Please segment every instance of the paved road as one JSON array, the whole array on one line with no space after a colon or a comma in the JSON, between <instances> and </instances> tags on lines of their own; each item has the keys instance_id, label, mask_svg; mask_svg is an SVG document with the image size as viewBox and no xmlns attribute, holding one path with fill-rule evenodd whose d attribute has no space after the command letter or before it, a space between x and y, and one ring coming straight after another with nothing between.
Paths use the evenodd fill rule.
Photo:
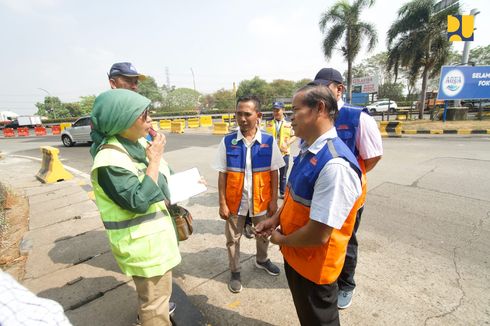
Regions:
<instances>
[{"instance_id":1,"label":"paved road","mask_svg":"<svg viewBox=\"0 0 490 326\"><path fill-rule=\"evenodd\" d=\"M342 323L348 325L480 325L490 323L490 137L439 136L433 137L420 136L384 139L385 154L382 161L369 176L369 192L360 232L360 259L357 275L358 286L353 305L341 313ZM253 270L254 245L249 241L243 242L243 280L245 289L239 296L230 293L225 289L229 274L222 230L223 226L217 215L216 173L210 168L220 137L184 134L169 136L166 158L177 172L196 165L209 182L209 192L189 201L188 207L196 216L197 233L192 239L181 244L183 262L173 273L185 291L213 325L297 325L294 312L284 276L274 280ZM56 138L0 139L0 149L15 154L40 156L36 147L54 140L60 146ZM88 173L90 162L87 146L78 146L70 149L61 148L61 156L66 164ZM282 259L274 245L270 250L271 259L283 268Z\"/></svg>"}]
</instances>

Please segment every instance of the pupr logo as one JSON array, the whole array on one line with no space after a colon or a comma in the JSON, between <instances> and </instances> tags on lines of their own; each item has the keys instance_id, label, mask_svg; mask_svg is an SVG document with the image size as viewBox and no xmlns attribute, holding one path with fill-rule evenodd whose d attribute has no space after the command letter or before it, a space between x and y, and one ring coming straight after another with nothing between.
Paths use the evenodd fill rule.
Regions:
<instances>
[{"instance_id":1,"label":"pupr logo","mask_svg":"<svg viewBox=\"0 0 490 326\"><path fill-rule=\"evenodd\" d=\"M450 97L457 95L462 89L464 85L464 75L461 71L457 69L453 69L446 73L446 74L443 78L442 87L442 91L448 96L452 96Z\"/></svg>"},{"instance_id":2,"label":"pupr logo","mask_svg":"<svg viewBox=\"0 0 490 326\"><path fill-rule=\"evenodd\" d=\"M448 21L447 32L448 39L450 42L459 41L474 41L474 16L470 15L457 15L453 16L449 14L447 17Z\"/></svg>"}]
</instances>

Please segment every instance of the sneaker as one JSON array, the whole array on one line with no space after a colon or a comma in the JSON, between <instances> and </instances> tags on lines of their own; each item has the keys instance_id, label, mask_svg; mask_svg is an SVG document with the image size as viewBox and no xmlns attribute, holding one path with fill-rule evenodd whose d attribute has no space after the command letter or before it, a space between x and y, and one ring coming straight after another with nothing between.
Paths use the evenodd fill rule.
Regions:
<instances>
[{"instance_id":1,"label":"sneaker","mask_svg":"<svg viewBox=\"0 0 490 326\"><path fill-rule=\"evenodd\" d=\"M171 315L176 309L176 305L177 307L176 303L169 301L169 315ZM139 314L137 316L136 323L134 325L138 326L141 325Z\"/></svg>"},{"instance_id":2,"label":"sneaker","mask_svg":"<svg viewBox=\"0 0 490 326\"><path fill-rule=\"evenodd\" d=\"M230 281L228 284L228 289L233 293L237 293L241 292L243 288L241 282L240 272L232 272L231 275Z\"/></svg>"},{"instance_id":3,"label":"sneaker","mask_svg":"<svg viewBox=\"0 0 490 326\"><path fill-rule=\"evenodd\" d=\"M268 260L264 262L260 262L256 261L255 262L256 267L263 269L268 273L271 275L275 276L279 275L280 271L280 269L269 260L271 259L268 259Z\"/></svg>"},{"instance_id":4,"label":"sneaker","mask_svg":"<svg viewBox=\"0 0 490 326\"><path fill-rule=\"evenodd\" d=\"M352 300L355 290L349 291L339 290L338 295L338 301L337 305L339 309L345 309L349 307L352 304Z\"/></svg>"},{"instance_id":5,"label":"sneaker","mask_svg":"<svg viewBox=\"0 0 490 326\"><path fill-rule=\"evenodd\" d=\"M251 239L255 237L255 236L252 230L252 225L250 224L245 224L245 225L243 233L246 238Z\"/></svg>"},{"instance_id":6,"label":"sneaker","mask_svg":"<svg viewBox=\"0 0 490 326\"><path fill-rule=\"evenodd\" d=\"M169 305L169 315L170 315L175 311L177 306L175 302L171 302L170 300Z\"/></svg>"}]
</instances>

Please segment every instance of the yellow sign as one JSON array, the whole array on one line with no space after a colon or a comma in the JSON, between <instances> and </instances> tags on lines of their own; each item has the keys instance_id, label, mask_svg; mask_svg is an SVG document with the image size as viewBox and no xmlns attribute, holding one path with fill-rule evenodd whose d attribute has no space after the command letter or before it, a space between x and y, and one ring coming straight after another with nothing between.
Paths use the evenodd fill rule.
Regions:
<instances>
[{"instance_id":1,"label":"yellow sign","mask_svg":"<svg viewBox=\"0 0 490 326\"><path fill-rule=\"evenodd\" d=\"M457 15L453 16L448 14L448 24L447 33L449 42L460 41L474 41L474 15Z\"/></svg>"}]
</instances>

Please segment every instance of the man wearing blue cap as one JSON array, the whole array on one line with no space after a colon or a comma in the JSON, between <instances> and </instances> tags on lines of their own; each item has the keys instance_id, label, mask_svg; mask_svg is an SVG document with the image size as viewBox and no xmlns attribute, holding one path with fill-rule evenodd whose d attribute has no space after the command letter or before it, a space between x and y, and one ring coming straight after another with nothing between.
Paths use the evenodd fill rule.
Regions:
<instances>
[{"instance_id":1,"label":"man wearing blue cap","mask_svg":"<svg viewBox=\"0 0 490 326\"><path fill-rule=\"evenodd\" d=\"M367 184L366 173L373 169L382 156L383 152L381 136L376 122L369 114L367 110L347 104L342 100L342 94L345 89L342 76L339 71L332 68L323 68L316 75L314 79L310 84L327 86L337 97L338 110L338 115L335 121L335 125L338 135L354 154L357 159L362 172L362 193L360 199L362 207L358 210L353 232L348 244L347 251L343 268L337 281L339 289L337 305L339 309L343 309L348 308L351 304L356 284L354 280L355 269L357 264L357 253L358 245L356 233L360 223L363 210L367 188Z\"/></svg>"},{"instance_id":2,"label":"man wearing blue cap","mask_svg":"<svg viewBox=\"0 0 490 326\"><path fill-rule=\"evenodd\" d=\"M136 91L138 90L138 82L146 79L146 76L138 73L135 68L131 63L127 62L122 62L118 63L114 63L112 66L108 75L110 85L112 89L121 88Z\"/></svg>"},{"instance_id":3,"label":"man wearing blue cap","mask_svg":"<svg viewBox=\"0 0 490 326\"><path fill-rule=\"evenodd\" d=\"M286 120L284 114L284 102L273 102L272 109L273 107L273 119L267 122L266 131L274 137L279 147L284 160L285 164L279 171L279 185L280 191L279 198L283 199L285 191L287 174L289 165L290 151L290 146L296 139L294 132L291 126L291 122Z\"/></svg>"}]
</instances>

